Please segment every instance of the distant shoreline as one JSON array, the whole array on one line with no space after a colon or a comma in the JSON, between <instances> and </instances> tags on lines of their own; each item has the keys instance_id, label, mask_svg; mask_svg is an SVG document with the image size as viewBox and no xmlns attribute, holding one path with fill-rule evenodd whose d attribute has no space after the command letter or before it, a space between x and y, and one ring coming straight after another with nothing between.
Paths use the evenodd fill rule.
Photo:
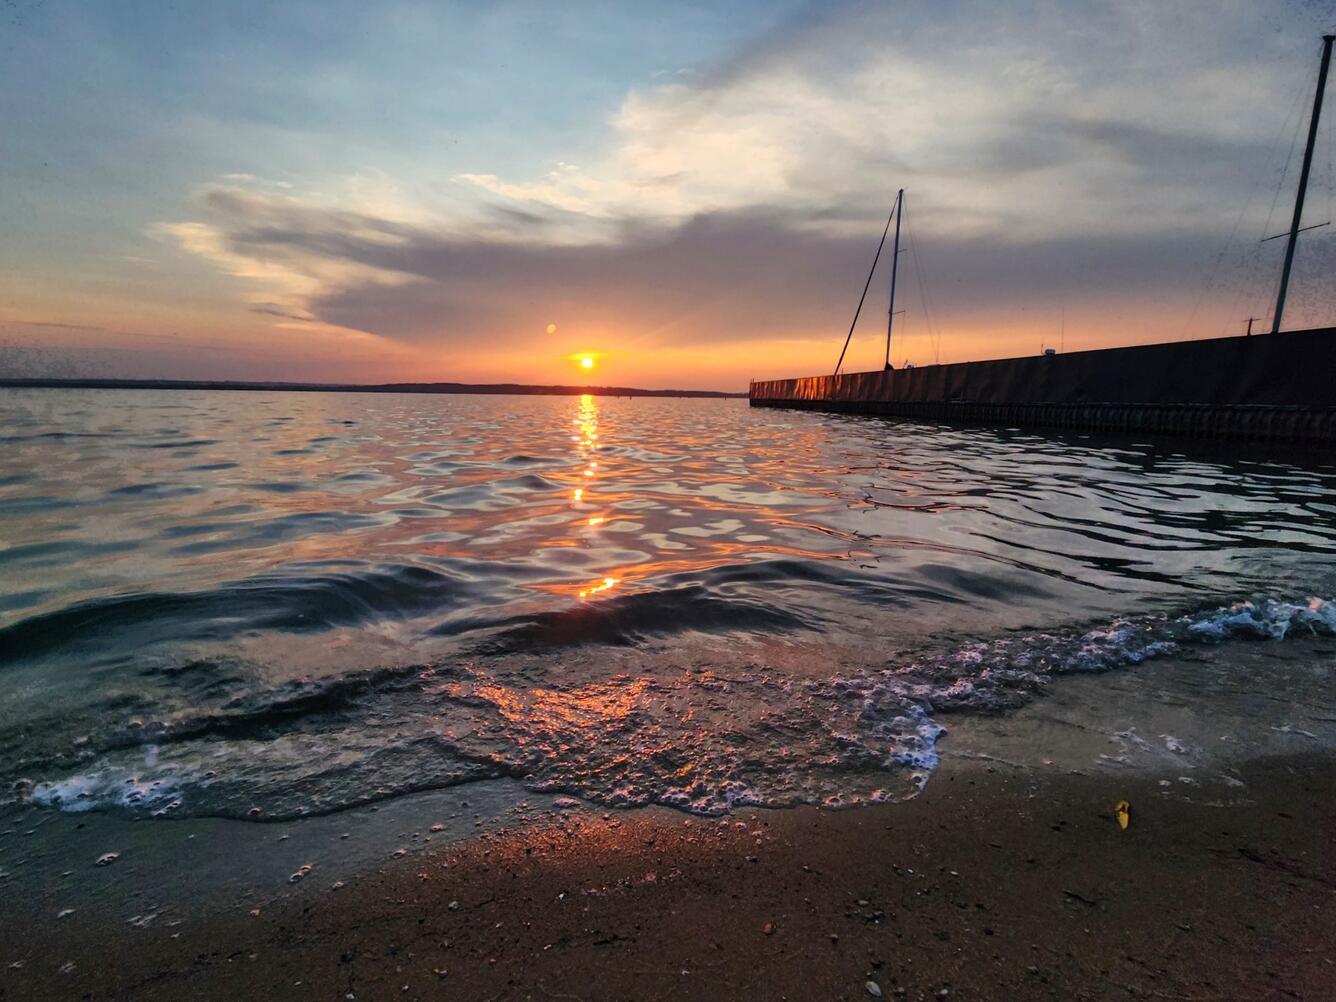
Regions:
<instances>
[{"instance_id":1,"label":"distant shoreline","mask_svg":"<svg viewBox=\"0 0 1336 1002\"><path fill-rule=\"evenodd\" d=\"M691 398L747 398L746 392L671 389L654 390L631 387L460 383L454 382L359 384L184 380L67 378L0 378L0 388L133 389L341 392L502 395L674 397Z\"/></svg>"}]
</instances>

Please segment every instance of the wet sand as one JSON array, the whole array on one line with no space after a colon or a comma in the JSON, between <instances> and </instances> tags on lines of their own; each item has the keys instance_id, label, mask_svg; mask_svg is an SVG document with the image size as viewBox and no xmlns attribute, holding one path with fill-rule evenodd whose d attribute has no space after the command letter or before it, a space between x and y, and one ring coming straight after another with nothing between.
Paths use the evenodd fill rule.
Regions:
<instances>
[{"instance_id":1,"label":"wet sand","mask_svg":"<svg viewBox=\"0 0 1336 1002\"><path fill-rule=\"evenodd\" d=\"M1295 754L1237 763L1248 793L1232 806L1167 790L1153 774L1089 775L1012 768L967 758L946 761L923 795L912 802L835 812L807 809L739 814L720 822L654 810L605 815L578 808L546 821L408 855L333 888L251 911L238 905L140 929L90 913L64 920L28 914L12 899L0 914L0 999L868 999L871 981L886 999L1331 999L1336 987L1336 759ZM1130 828L1120 831L1111 808L1122 797L1133 804Z\"/></svg>"}]
</instances>

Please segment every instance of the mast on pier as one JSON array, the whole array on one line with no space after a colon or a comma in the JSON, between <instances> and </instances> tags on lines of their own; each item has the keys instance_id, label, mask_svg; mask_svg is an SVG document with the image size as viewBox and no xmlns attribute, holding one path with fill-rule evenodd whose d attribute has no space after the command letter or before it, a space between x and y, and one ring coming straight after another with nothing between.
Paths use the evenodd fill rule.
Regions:
<instances>
[{"instance_id":1,"label":"mast on pier","mask_svg":"<svg viewBox=\"0 0 1336 1002\"><path fill-rule=\"evenodd\" d=\"M893 248L888 318L885 364L884 368L888 370L893 368L890 359L892 328L895 312L895 299L901 225L904 191L903 187L898 192L894 210L896 224Z\"/></svg>"},{"instance_id":2,"label":"mast on pier","mask_svg":"<svg viewBox=\"0 0 1336 1002\"><path fill-rule=\"evenodd\" d=\"M1323 35L1323 50L1304 157L1302 165L1292 223L1289 231L1281 277L1273 319L1272 334L1280 332L1298 234L1301 228L1301 219L1327 79L1333 44L1334 35Z\"/></svg>"}]
</instances>

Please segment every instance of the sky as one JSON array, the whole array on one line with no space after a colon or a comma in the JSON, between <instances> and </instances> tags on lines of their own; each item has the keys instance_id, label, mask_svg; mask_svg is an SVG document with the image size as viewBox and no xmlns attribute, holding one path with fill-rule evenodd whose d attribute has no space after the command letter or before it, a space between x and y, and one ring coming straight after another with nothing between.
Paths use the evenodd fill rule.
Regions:
<instances>
[{"instance_id":1,"label":"sky","mask_svg":"<svg viewBox=\"0 0 1336 1002\"><path fill-rule=\"evenodd\" d=\"M331 381L507 381L743 390L748 380L833 370L897 190L906 189L892 361L924 364L1241 333L1251 315L1269 329L1284 240L1260 241L1288 227L1324 32L1336 31L1336 0L939 0L935 2L421 3L0 0L0 375ZM1301 234L1285 328L1336 324L1336 225ZM880 368L885 345L889 252L872 284L844 369ZM1333 219L1335 82L1314 160L1305 225Z\"/></svg>"}]
</instances>

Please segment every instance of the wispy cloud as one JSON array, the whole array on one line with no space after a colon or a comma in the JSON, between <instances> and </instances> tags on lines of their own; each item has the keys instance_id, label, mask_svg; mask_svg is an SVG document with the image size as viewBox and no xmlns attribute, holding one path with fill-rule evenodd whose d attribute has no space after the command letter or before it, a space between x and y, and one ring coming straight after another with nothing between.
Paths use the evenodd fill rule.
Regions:
<instances>
[{"instance_id":1,"label":"wispy cloud","mask_svg":"<svg viewBox=\"0 0 1336 1002\"><path fill-rule=\"evenodd\" d=\"M196 192L198 218L158 224L153 231L244 281L253 311L282 321L350 328L412 343L456 343L482 337L522 345L557 312L639 344L821 338L841 319L896 187L909 188L916 265L931 267L948 324L978 334L993 317L1084 298L1088 313L1124 296L1129 314L1191 299L1210 261L1273 161L1284 108L1295 108L1312 75L1293 20L1249 2L1002 5L958 0L929 9L848 4L804 17L708 72L669 77L628 93L608 123L599 153L575 163L558 160L536 177L513 177L482 164L423 198L380 170L313 184L232 174Z\"/></svg>"},{"instance_id":2,"label":"wispy cloud","mask_svg":"<svg viewBox=\"0 0 1336 1002\"><path fill-rule=\"evenodd\" d=\"M1202 206L1238 190L1241 163L1257 164L1281 93L1295 77L1282 52L1267 52L1266 18L1255 5L1236 1L1216 4L1004 5L967 2L910 10L855 5L782 36L703 77L630 92L609 124L608 152L586 167L563 164L534 180L465 173L459 177L502 199L605 219L681 220L703 213L773 206L810 215L814 224L833 229L875 213L902 184L912 188L935 228L972 233L1007 231L1029 239L1097 227L1133 233L1171 222L1200 226ZM1142 212L1127 212L1134 196Z\"/></svg>"}]
</instances>

